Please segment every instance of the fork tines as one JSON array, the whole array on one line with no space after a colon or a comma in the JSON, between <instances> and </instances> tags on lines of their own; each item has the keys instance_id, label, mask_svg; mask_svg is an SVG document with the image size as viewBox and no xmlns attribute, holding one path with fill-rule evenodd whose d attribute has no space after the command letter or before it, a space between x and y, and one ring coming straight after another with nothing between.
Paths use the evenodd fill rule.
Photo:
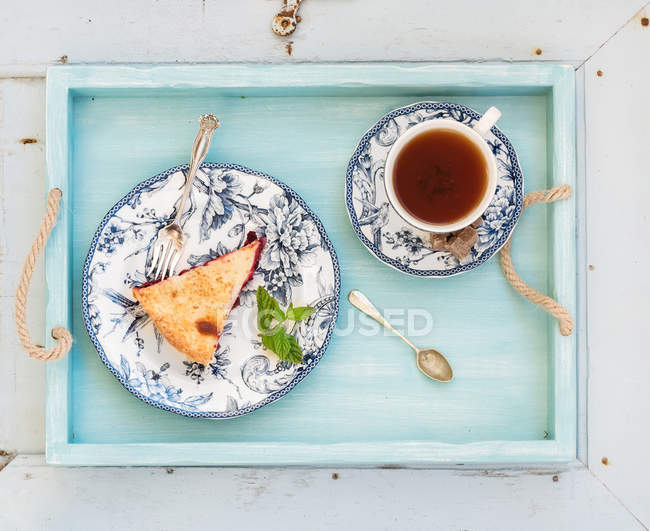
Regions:
<instances>
[{"instance_id":1,"label":"fork tines","mask_svg":"<svg viewBox=\"0 0 650 531\"><path fill-rule=\"evenodd\" d=\"M153 253L147 277L151 280L163 280L173 275L177 264L180 258L180 251L176 249L175 242L169 240L160 242L157 238L153 245Z\"/></svg>"}]
</instances>

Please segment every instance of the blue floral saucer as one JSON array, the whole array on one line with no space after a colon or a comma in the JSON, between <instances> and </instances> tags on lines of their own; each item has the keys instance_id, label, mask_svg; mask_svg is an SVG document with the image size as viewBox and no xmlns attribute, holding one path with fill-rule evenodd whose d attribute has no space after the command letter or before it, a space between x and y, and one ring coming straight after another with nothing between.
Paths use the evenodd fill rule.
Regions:
<instances>
[{"instance_id":1,"label":"blue floral saucer","mask_svg":"<svg viewBox=\"0 0 650 531\"><path fill-rule=\"evenodd\" d=\"M489 259L504 245L519 219L523 203L523 176L514 148L506 136L495 125L487 140L497 160L498 182L493 200L483 215L483 223L478 229L479 239L469 255L460 262L448 251L433 250L426 245L426 234L407 224L389 204L384 188L383 177L385 162L391 147L400 135L413 126L423 121L442 118L456 120L472 127L481 117L479 113L463 105L443 102L424 101L394 110L381 118L362 138L348 164L345 191L346 207L353 227L362 243L382 262L405 273L422 277L446 277L472 270Z\"/></svg>"},{"instance_id":2,"label":"blue floral saucer","mask_svg":"<svg viewBox=\"0 0 650 531\"><path fill-rule=\"evenodd\" d=\"M324 353L334 328L339 306L340 274L335 251L320 221L292 189L269 176L240 166L225 164L204 164L197 173L190 196L190 205L182 221L187 240L178 270L199 264L241 247L249 231L266 236L267 242L254 277L241 293L239 306L233 309L212 361L208 366L189 361L162 338L131 293L132 286L145 281L144 271L150 248L158 230L172 218L184 183L187 165L173 168L141 183L114 206L102 221L93 239L83 272L82 307L86 327L101 359L127 390L151 405L189 417L228 418L249 413L284 396L314 368ZM303 363L299 365L279 361L276 355L264 349L257 337L255 291L262 284L284 305L310 305L318 309L308 320L301 322L294 332L303 350Z\"/></svg>"}]
</instances>

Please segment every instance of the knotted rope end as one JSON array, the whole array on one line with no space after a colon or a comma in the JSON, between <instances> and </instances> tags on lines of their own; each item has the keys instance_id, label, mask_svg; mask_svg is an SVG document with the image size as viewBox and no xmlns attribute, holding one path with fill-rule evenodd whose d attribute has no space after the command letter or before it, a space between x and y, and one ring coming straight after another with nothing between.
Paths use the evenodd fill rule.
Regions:
<instances>
[{"instance_id":1,"label":"knotted rope end","mask_svg":"<svg viewBox=\"0 0 650 531\"><path fill-rule=\"evenodd\" d=\"M62 326L54 327L51 332L53 338L57 340L57 344L51 349L46 349L42 346L32 342L26 323L26 309L28 292L33 272L38 258L55 224L59 209L59 202L63 195L60 187L49 190L46 213L37 236L34 241L23 267L16 293L15 306L15 319L18 338L25 349L31 357L44 361L57 360L64 356L70 349L73 341L70 332Z\"/></svg>"},{"instance_id":2,"label":"knotted rope end","mask_svg":"<svg viewBox=\"0 0 650 531\"><path fill-rule=\"evenodd\" d=\"M560 332L563 336L567 337L571 335L573 333L574 329L574 324L572 318L567 318L569 319L564 319L559 321Z\"/></svg>"}]
</instances>

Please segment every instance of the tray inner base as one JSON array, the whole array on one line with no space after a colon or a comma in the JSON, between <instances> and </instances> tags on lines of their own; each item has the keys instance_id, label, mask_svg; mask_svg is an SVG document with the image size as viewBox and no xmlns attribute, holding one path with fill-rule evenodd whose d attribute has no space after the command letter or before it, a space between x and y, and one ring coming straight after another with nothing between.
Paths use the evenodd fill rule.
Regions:
<instances>
[{"instance_id":1,"label":"tray inner base","mask_svg":"<svg viewBox=\"0 0 650 531\"><path fill-rule=\"evenodd\" d=\"M378 262L359 242L350 225L342 198L346 164L359 138L381 115L396 107L427 99L456 101L482 111L495 104L504 112L499 125L516 147L525 177L525 191L547 188L547 115L551 101L546 93L450 92L439 94L394 88L379 91L354 88L325 92L317 88L258 92L251 89L135 93L122 91L76 93L73 98L71 116L72 163L71 238L74 346L71 355L70 443L199 442L295 442L314 443L415 440L454 443L495 440L539 440L552 435L549 327L555 325L547 314L518 295L505 280L495 257L475 271L447 279L420 279L408 277ZM341 310L336 333L320 365L287 397L248 416L222 421L188 419L156 409L131 396L103 366L88 338L81 315L80 300L81 272L92 235L105 212L140 181L187 160L199 114L214 111L222 121L206 161L238 163L270 174L292 186L321 218L337 250L342 270ZM413 338L417 344L434 346L447 355L457 376L451 385L431 382L418 372L411 351L396 338L379 333L369 337L361 335L359 315L345 299L352 288L361 289L381 308L393 309L395 322L405 319L405 308L432 313L433 329L427 336ZM514 259L520 273L533 287L549 292L549 209L540 206L525 213L515 233Z\"/></svg>"}]
</instances>

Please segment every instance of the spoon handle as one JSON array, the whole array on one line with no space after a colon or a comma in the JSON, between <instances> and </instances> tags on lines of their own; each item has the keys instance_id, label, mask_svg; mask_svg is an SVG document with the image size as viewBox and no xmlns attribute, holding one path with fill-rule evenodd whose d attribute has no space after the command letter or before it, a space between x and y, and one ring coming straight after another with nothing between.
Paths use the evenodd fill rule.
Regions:
<instances>
[{"instance_id":1,"label":"spoon handle","mask_svg":"<svg viewBox=\"0 0 650 531\"><path fill-rule=\"evenodd\" d=\"M348 294L348 299L352 305L364 313L378 322L386 328L394 333L399 337L413 349L417 352L419 349L397 330L393 328L389 322L385 320L378 310L369 300L364 294L357 290L353 290Z\"/></svg>"}]
</instances>

